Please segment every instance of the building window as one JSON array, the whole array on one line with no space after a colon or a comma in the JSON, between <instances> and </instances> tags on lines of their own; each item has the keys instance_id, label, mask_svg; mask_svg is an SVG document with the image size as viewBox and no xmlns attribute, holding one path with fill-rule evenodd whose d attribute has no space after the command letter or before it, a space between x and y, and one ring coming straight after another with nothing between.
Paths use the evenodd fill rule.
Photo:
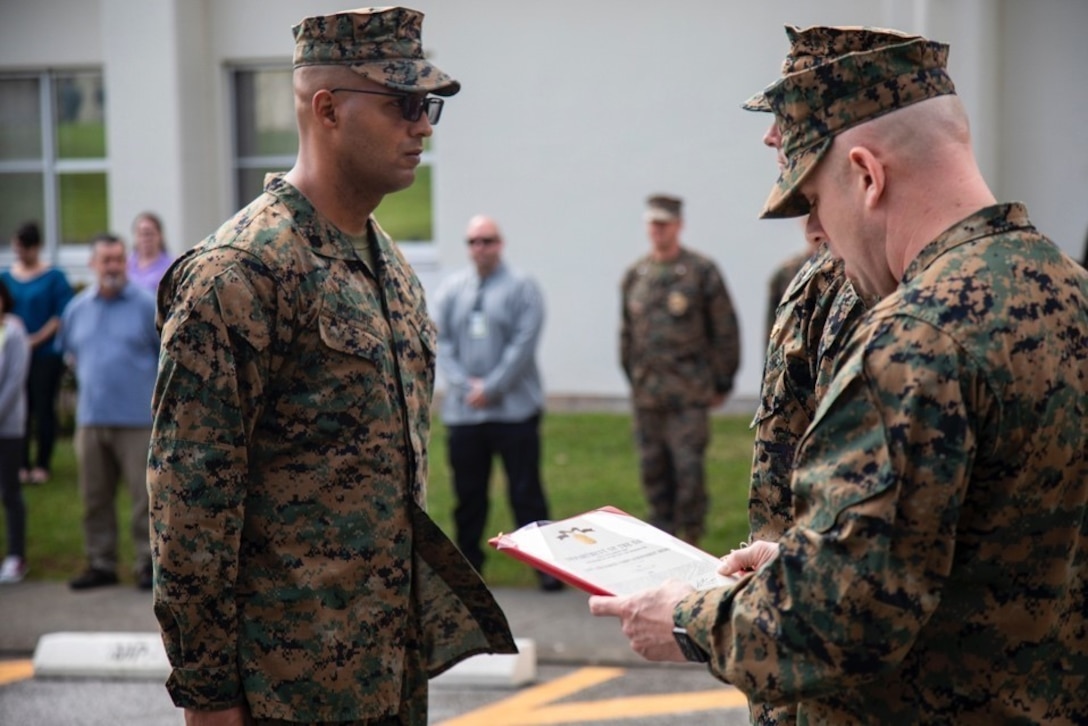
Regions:
<instances>
[{"instance_id":1,"label":"building window","mask_svg":"<svg viewBox=\"0 0 1088 726\"><path fill-rule=\"evenodd\" d=\"M235 126L234 135L234 164L236 207L244 206L261 192L265 173L287 171L294 163L297 152L297 134L290 69L277 68L237 68L232 73L232 82ZM398 242L430 242L434 239L433 224L432 170L433 162L430 141L428 137L414 184L406 190L386 196L374 214L384 229Z\"/></svg>"},{"instance_id":2,"label":"building window","mask_svg":"<svg viewBox=\"0 0 1088 726\"><path fill-rule=\"evenodd\" d=\"M8 237L23 221L37 221L42 227L47 258L58 261L62 245L86 244L94 235L108 228L108 159L106 146L105 91L101 72L88 70L0 74L0 233Z\"/></svg>"}]
</instances>

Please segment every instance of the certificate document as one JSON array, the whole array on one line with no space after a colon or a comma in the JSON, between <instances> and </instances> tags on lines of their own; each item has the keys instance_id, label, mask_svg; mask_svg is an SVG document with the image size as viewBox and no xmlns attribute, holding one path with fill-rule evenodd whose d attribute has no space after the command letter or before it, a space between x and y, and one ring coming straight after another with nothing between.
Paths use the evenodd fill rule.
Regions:
<instances>
[{"instance_id":1,"label":"certificate document","mask_svg":"<svg viewBox=\"0 0 1088 726\"><path fill-rule=\"evenodd\" d=\"M676 579L687 582L697 589L708 589L736 582L736 578L717 575L718 558L616 508L604 507L562 520L532 523L508 534L500 534L488 541L492 547L529 564L591 594L610 595L625 595L658 586L666 579Z\"/></svg>"}]
</instances>

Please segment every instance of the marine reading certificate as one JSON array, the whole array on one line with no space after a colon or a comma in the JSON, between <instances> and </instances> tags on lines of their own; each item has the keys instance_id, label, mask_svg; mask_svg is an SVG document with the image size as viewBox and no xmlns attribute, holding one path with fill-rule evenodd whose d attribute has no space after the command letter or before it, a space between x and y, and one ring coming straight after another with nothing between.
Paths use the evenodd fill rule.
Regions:
<instances>
[{"instance_id":1,"label":"marine reading certificate","mask_svg":"<svg viewBox=\"0 0 1088 726\"><path fill-rule=\"evenodd\" d=\"M736 582L735 578L717 575L718 558L616 508L605 507L559 521L531 523L509 534L501 534L488 541L491 546L592 594L623 595L658 586L666 579L678 579L689 583L696 589L708 589Z\"/></svg>"}]
</instances>

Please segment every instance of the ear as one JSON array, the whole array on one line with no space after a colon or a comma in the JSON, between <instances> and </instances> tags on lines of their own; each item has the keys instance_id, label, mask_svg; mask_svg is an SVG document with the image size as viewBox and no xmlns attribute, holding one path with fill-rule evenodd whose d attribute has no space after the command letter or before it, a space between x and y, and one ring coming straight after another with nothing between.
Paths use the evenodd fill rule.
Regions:
<instances>
[{"instance_id":1,"label":"ear","mask_svg":"<svg viewBox=\"0 0 1088 726\"><path fill-rule=\"evenodd\" d=\"M332 127L337 124L337 115L338 111L334 95L326 89L320 89L311 97L311 111L315 119L324 126Z\"/></svg>"},{"instance_id":2,"label":"ear","mask_svg":"<svg viewBox=\"0 0 1088 726\"><path fill-rule=\"evenodd\" d=\"M863 146L852 147L848 155L852 183L856 183L856 188L863 196L866 207L871 209L876 207L882 199L885 189L886 179L884 166L870 150Z\"/></svg>"}]
</instances>

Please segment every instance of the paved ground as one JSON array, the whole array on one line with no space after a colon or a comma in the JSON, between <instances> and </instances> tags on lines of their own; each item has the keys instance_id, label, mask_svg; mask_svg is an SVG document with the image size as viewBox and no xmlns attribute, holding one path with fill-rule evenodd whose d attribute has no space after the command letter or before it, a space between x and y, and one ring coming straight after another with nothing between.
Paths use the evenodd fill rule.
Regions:
<instances>
[{"instance_id":1,"label":"paved ground","mask_svg":"<svg viewBox=\"0 0 1088 726\"><path fill-rule=\"evenodd\" d=\"M150 593L138 591L129 584L73 593L64 582L24 582L0 587L0 655L7 657L28 656L32 654L40 637L46 633L63 632L159 632L152 612ZM544 593L535 589L498 588L494 591L516 637L533 639L536 643L538 662L622 665L642 662L630 649L614 619L599 619L589 615L586 594L570 588L557 593Z\"/></svg>"},{"instance_id":2,"label":"paved ground","mask_svg":"<svg viewBox=\"0 0 1088 726\"><path fill-rule=\"evenodd\" d=\"M587 594L571 589L547 594L534 589L497 589L495 593L508 618L515 636L535 640L539 666L536 681L521 687L431 684L430 723L440 726L558 724L644 726L684 726L702 721L737 726L748 723L744 695L710 677L702 665L648 664L631 652L614 619L597 619L588 614ZM172 706L160 679L100 680L85 678L30 678L29 660L41 635L59 632L122 632L157 633L150 594L125 585L74 593L63 583L28 582L0 588L0 660L0 692L0 724L33 724L41 726L181 726L181 713ZM11 671L5 679L4 666Z\"/></svg>"}]
</instances>

